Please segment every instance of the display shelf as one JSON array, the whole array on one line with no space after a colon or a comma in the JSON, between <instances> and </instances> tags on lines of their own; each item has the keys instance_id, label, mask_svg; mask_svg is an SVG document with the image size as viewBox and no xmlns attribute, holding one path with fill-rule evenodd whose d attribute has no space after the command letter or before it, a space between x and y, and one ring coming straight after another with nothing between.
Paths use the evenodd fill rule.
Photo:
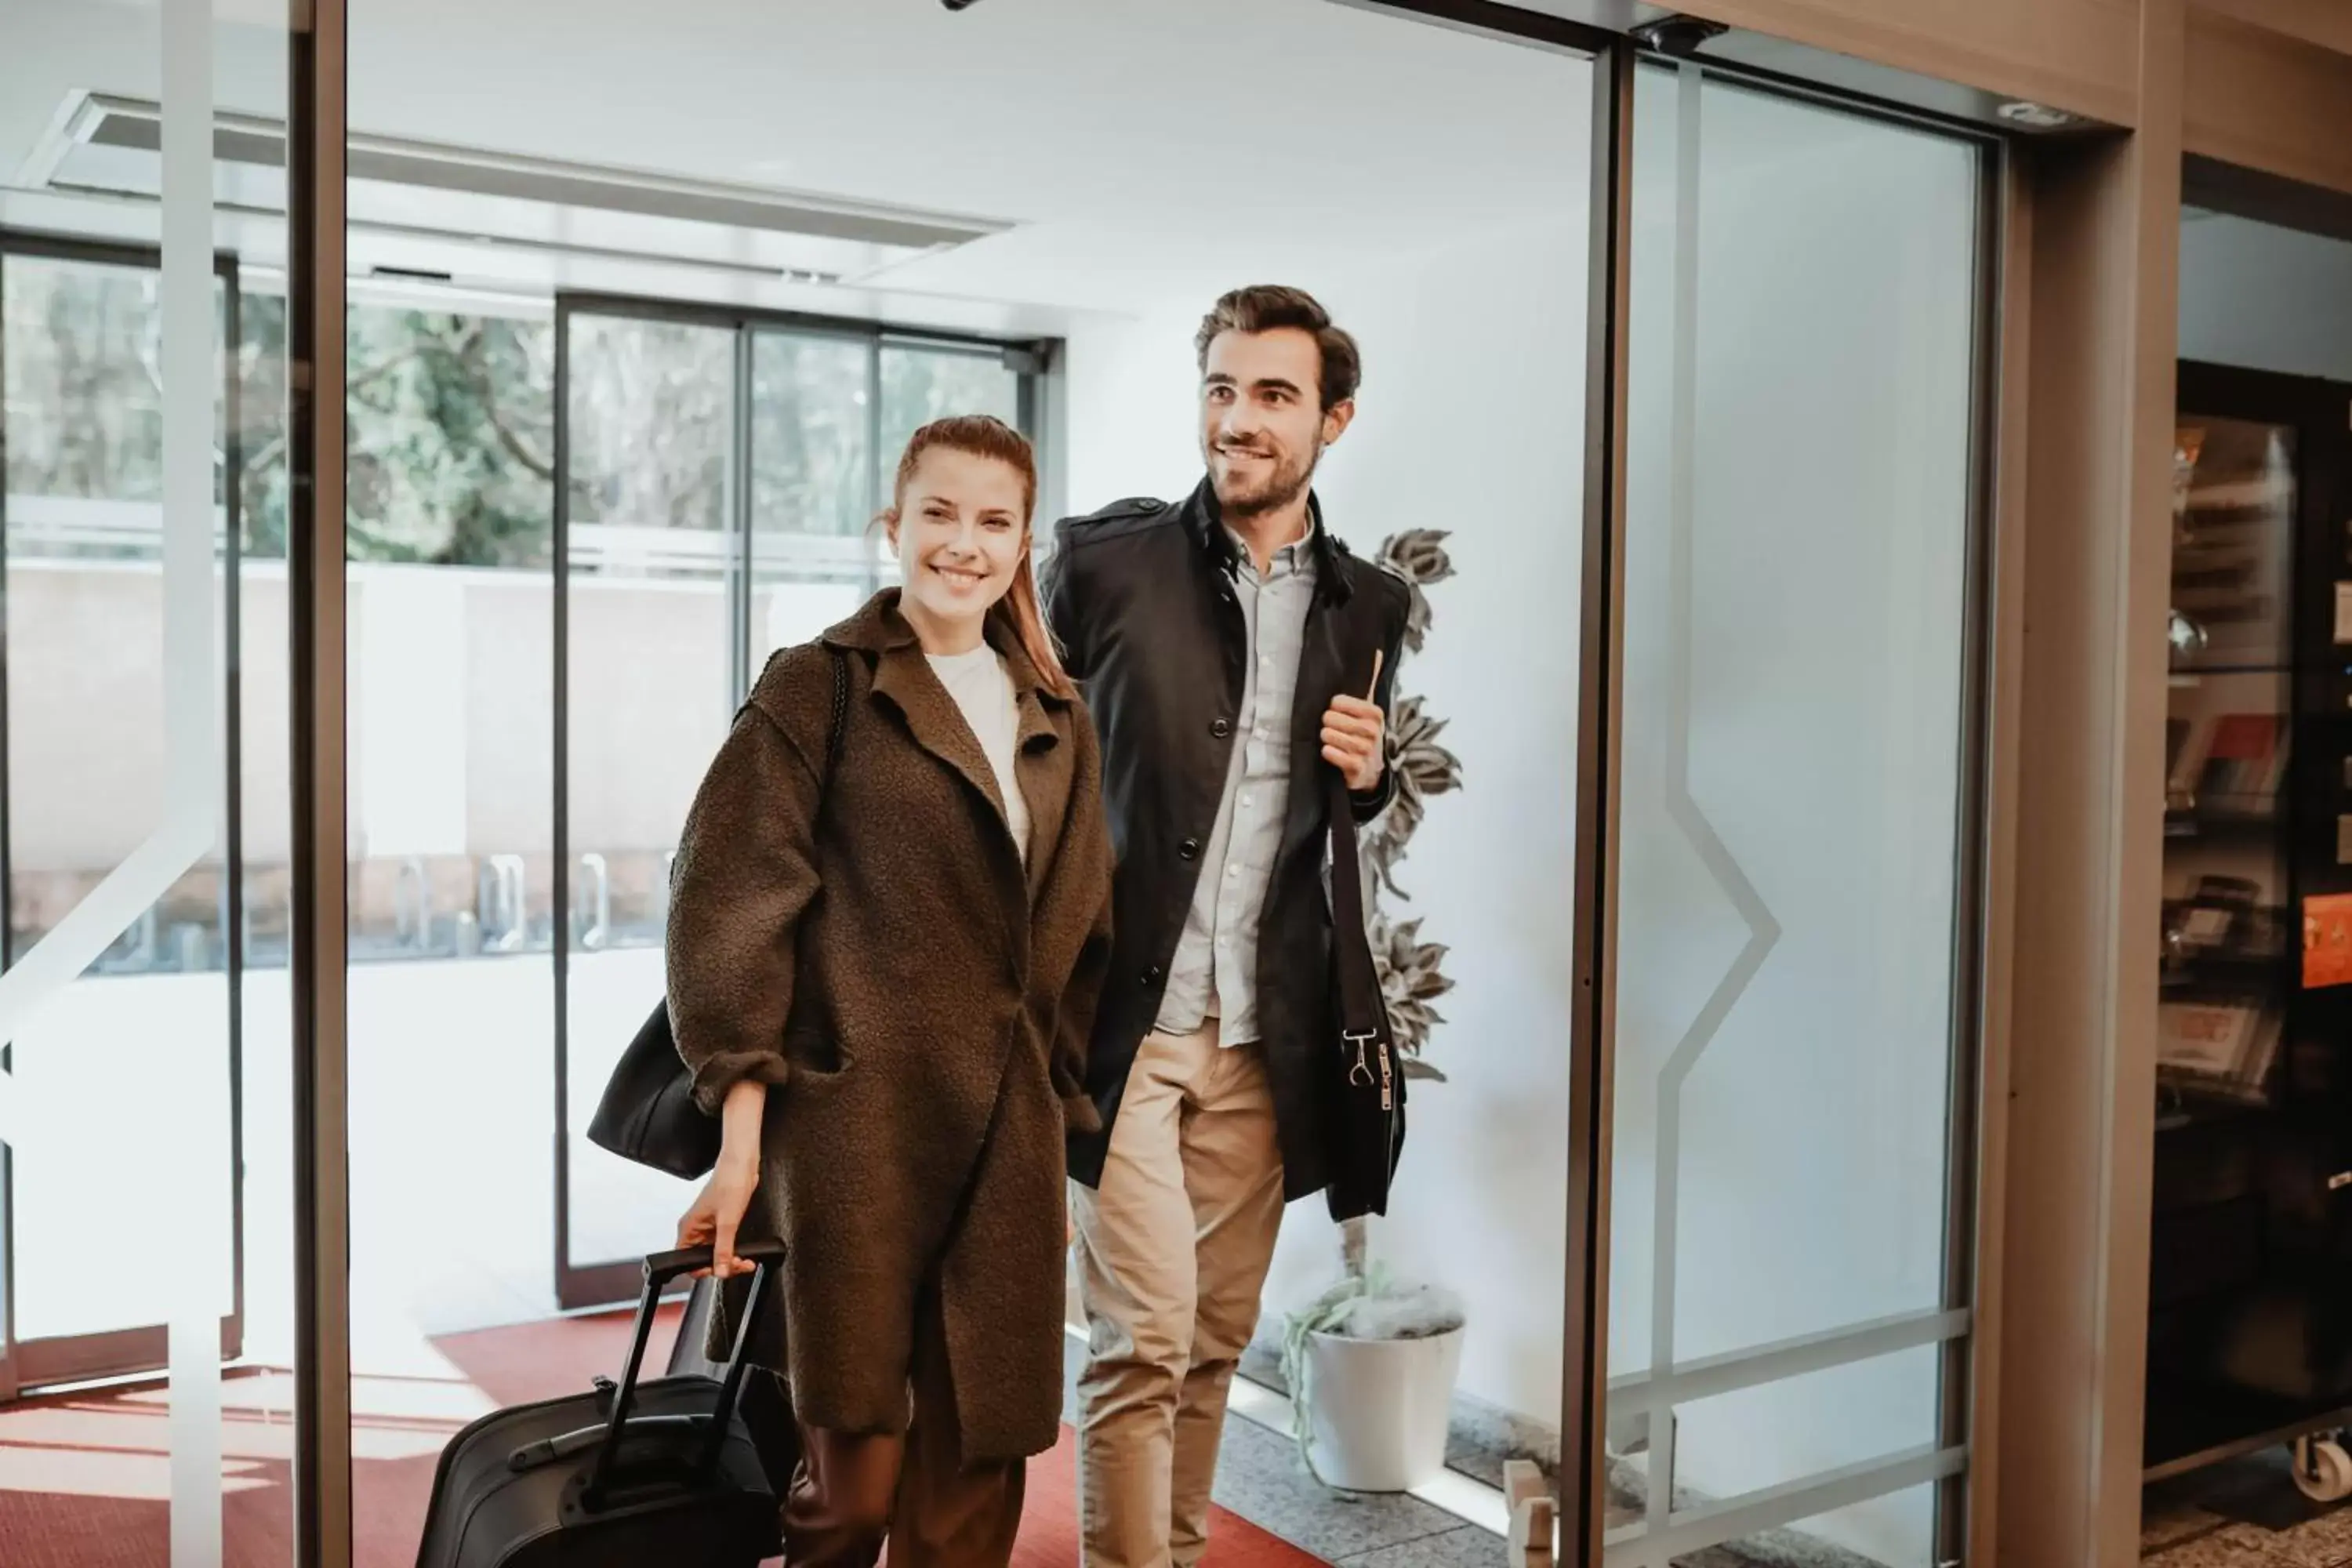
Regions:
<instances>
[{"instance_id":1,"label":"display shelf","mask_svg":"<svg viewBox=\"0 0 2352 1568\"><path fill-rule=\"evenodd\" d=\"M2352 867L2339 851L2339 819L2352 816L2352 648L2336 643L2337 595L2352 586L2352 531L2331 497L2345 468L2349 389L2248 372L2182 365L2175 458L2160 945L2145 1462L2156 1477L2319 1429L2352 1397L2352 1363L2334 1325L2352 1311L2352 987L2329 989L2331 913L2310 900L2352 891Z\"/></svg>"},{"instance_id":2,"label":"display shelf","mask_svg":"<svg viewBox=\"0 0 2352 1568\"><path fill-rule=\"evenodd\" d=\"M2283 820L2274 802L2264 810L2201 808L2181 812L2167 811L2164 832L2168 838L2209 838L2275 834Z\"/></svg>"},{"instance_id":3,"label":"display shelf","mask_svg":"<svg viewBox=\"0 0 2352 1568\"><path fill-rule=\"evenodd\" d=\"M2210 991L2229 994L2252 991L2267 996L2279 994L2290 977L2288 955L2284 952L2219 953L2190 958L2168 965L2160 974L2160 982L2169 998L2182 993Z\"/></svg>"},{"instance_id":4,"label":"display shelf","mask_svg":"<svg viewBox=\"0 0 2352 1568\"><path fill-rule=\"evenodd\" d=\"M2315 1413L2306 1402L2227 1389L2217 1394L2202 1384L2175 1384L2168 1380L2149 1385L2144 1430L2144 1482L2154 1482L2290 1441L2318 1426L2352 1423L2352 1408L2332 1400Z\"/></svg>"},{"instance_id":5,"label":"display shelf","mask_svg":"<svg viewBox=\"0 0 2352 1568\"><path fill-rule=\"evenodd\" d=\"M2189 1081L2167 1082L2160 1091L2155 1128L2159 1135L2233 1123L2254 1123L2266 1120L2273 1108L2265 1099L2214 1091Z\"/></svg>"}]
</instances>

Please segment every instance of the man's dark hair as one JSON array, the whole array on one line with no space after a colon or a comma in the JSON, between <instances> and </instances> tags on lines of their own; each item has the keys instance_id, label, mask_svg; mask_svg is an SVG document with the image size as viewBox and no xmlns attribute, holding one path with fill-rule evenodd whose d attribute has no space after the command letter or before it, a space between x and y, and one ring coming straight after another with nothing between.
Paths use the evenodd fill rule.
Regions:
<instances>
[{"instance_id":1,"label":"man's dark hair","mask_svg":"<svg viewBox=\"0 0 2352 1568\"><path fill-rule=\"evenodd\" d=\"M1352 336L1334 324L1328 311L1306 290L1285 286L1257 285L1234 289L1223 296L1204 317L1196 335L1196 356L1204 374L1210 347L1217 336L1226 331L1255 333L1286 329L1302 330L1314 337L1319 354L1319 399L1324 410L1354 397L1361 378L1360 351Z\"/></svg>"}]
</instances>

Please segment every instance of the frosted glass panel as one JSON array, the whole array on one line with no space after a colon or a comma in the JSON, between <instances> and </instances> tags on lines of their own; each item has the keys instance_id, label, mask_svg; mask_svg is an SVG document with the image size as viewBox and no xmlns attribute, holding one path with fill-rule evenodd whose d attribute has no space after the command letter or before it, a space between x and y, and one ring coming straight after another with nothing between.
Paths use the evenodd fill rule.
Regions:
<instances>
[{"instance_id":1,"label":"frosted glass panel","mask_svg":"<svg viewBox=\"0 0 2352 1568\"><path fill-rule=\"evenodd\" d=\"M1609 1373L1666 1394L1612 1398L1616 1564L1679 1561L1659 1474L1671 1470L1675 1508L1730 1500L1938 1442L1937 1348L1948 1326L1914 1324L1911 1345L1857 1360L1832 1346L1807 1373L1755 1373L1734 1393L1677 1394L1692 1364L1940 1311L1944 1303L1965 670L1979 170L1975 146L1670 70L1644 70L1637 90L1623 662ZM1915 1489L1816 1522L1835 1546L1891 1565L1931 1562L1933 1511ZM1890 1471L1885 1491L1927 1477Z\"/></svg>"},{"instance_id":2,"label":"frosted glass panel","mask_svg":"<svg viewBox=\"0 0 2352 1568\"><path fill-rule=\"evenodd\" d=\"M568 833L572 897L567 1012L570 1182L568 1263L577 1268L638 1257L667 1246L691 1192L666 1174L625 1162L588 1142L584 1130L615 1059L662 993L669 858L696 787L730 721L730 563L739 546L730 532L730 403L737 341L732 328L581 316L571 321L572 510L570 521Z\"/></svg>"},{"instance_id":3,"label":"frosted glass panel","mask_svg":"<svg viewBox=\"0 0 2352 1568\"><path fill-rule=\"evenodd\" d=\"M273 711L239 713L235 651L272 612L246 603L264 531L283 528L288 449L268 437L289 381L283 336L257 331L253 274L284 254L282 226L260 209L217 227L215 110L228 105L267 122L287 118L287 12L194 1L132 8L12 0L0 12L13 106L112 101L153 105L152 153L58 132L56 190L135 165L142 201L10 205L0 258L0 1560L70 1556L85 1542L120 1561L219 1568L231 1528L261 1542L290 1538L293 1512L286 1451L291 1150L285 991L247 985L241 870L286 842L285 817L226 788L241 744L268 758Z\"/></svg>"},{"instance_id":4,"label":"frosted glass panel","mask_svg":"<svg viewBox=\"0 0 2352 1568\"><path fill-rule=\"evenodd\" d=\"M106 1290L89 1289L89 1214L134 1209L152 1150L174 1150L179 1127L196 1120L222 1132L221 1194L232 1186L224 1157L230 1116L230 1017L221 919L226 843L191 844L176 876L124 900L121 864L165 827L175 778L167 767L179 702L207 703L215 689L167 677L173 605L164 565L164 394L147 363L165 318L161 275L153 267L14 254L0 262L0 359L7 388L0 446L8 457L4 581L8 610L5 710L8 962L21 960L104 886L107 904L130 920L9 1044L11 1081L37 1110L20 1119L11 1147L14 1340L62 1342L163 1324L178 1294L166 1269L134 1270ZM226 1244L205 1264L217 1272L216 1311L235 1310L234 1250ZM121 1093L87 1093L94 1062ZM92 711L117 715L112 724L90 724Z\"/></svg>"}]
</instances>

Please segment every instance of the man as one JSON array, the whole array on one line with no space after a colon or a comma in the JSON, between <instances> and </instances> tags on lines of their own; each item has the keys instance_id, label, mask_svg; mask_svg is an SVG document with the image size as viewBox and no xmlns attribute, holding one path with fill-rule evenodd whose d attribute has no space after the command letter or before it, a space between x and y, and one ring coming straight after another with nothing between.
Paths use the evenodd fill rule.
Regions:
<instances>
[{"instance_id":1,"label":"man","mask_svg":"<svg viewBox=\"0 0 2352 1568\"><path fill-rule=\"evenodd\" d=\"M1322 1129L1332 1096L1332 919L1327 890L1328 769L1339 769L1359 821L1387 805L1383 714L1410 602L1402 581L1353 556L1326 530L1310 484L1321 453L1349 426L1360 369L1357 345L1308 294L1255 286L1218 300L1197 333L1204 481L1183 501L1131 500L1060 525L1046 583L1047 616L1097 723L1115 848L1114 955L1093 1034L1087 1083L1104 1130L1070 1138L1075 1233L1091 1345L1080 1387L1082 1541L1087 1568L1192 1568L1202 1556L1227 1390L1251 1337L1285 1203L1319 1191L1330 1177Z\"/></svg>"}]
</instances>

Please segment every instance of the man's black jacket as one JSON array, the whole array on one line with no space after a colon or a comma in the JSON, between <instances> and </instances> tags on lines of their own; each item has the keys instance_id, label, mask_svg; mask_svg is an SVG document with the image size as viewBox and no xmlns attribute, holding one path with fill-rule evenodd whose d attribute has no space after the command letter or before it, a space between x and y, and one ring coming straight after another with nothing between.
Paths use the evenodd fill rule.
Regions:
<instances>
[{"instance_id":1,"label":"man's black jacket","mask_svg":"<svg viewBox=\"0 0 2352 1568\"><path fill-rule=\"evenodd\" d=\"M1118 867L1114 894L1114 954L1092 1034L1086 1083L1101 1114L1102 1131L1070 1137L1071 1175L1096 1186L1138 1046L1156 1019L1223 792L1244 682L1246 629L1233 582L1240 559L1206 481L1181 502L1136 499L1059 524L1042 584L1047 620L1086 698L1101 738L1106 805ZM1291 1201L1320 1190L1329 1178L1324 1124L1331 1096L1332 921L1324 875L1328 822L1320 723L1333 696L1369 686L1374 648L1381 651L1378 701L1386 711L1411 601L1402 579L1350 553L1320 524L1314 531L1316 584L1297 671L1288 810L1260 922L1256 1002ZM1354 799L1360 821L1385 806L1394 784L1385 772L1376 792Z\"/></svg>"}]
</instances>

